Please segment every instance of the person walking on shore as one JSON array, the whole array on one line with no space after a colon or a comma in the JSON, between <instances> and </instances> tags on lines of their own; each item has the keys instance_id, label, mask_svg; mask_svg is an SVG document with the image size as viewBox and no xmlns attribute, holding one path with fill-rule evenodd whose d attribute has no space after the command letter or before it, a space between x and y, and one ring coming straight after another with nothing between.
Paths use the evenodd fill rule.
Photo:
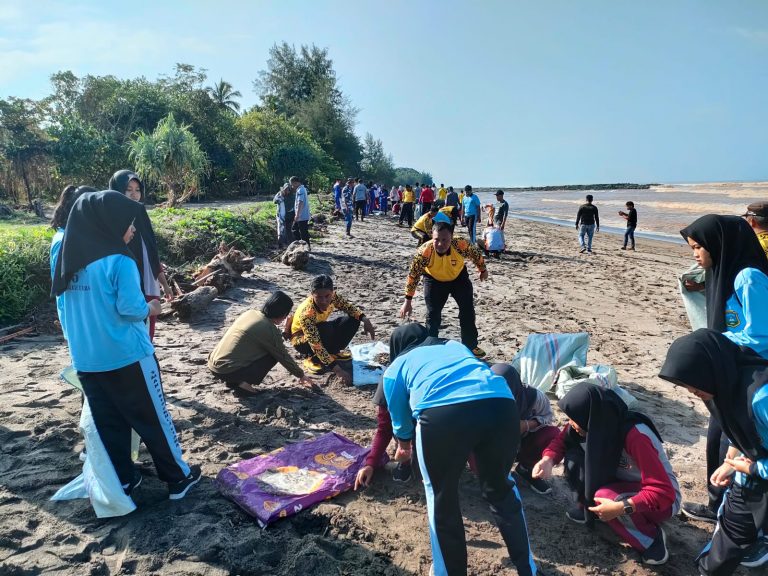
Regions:
<instances>
[{"instance_id":1,"label":"person walking on shore","mask_svg":"<svg viewBox=\"0 0 768 576\"><path fill-rule=\"evenodd\" d=\"M355 212L355 219L364 221L366 210L366 206L368 195L368 191L366 187L362 182L360 178L356 179L356 184L354 188Z\"/></svg>"},{"instance_id":2,"label":"person walking on shore","mask_svg":"<svg viewBox=\"0 0 768 576\"><path fill-rule=\"evenodd\" d=\"M747 212L742 216L750 225L757 236L760 244L768 257L768 202L757 202L750 204L747 208Z\"/></svg>"},{"instance_id":3,"label":"person walking on shore","mask_svg":"<svg viewBox=\"0 0 768 576\"><path fill-rule=\"evenodd\" d=\"M460 206L459 194L455 192L452 186L449 186L446 196L445 201L445 206L456 208L455 213L458 214Z\"/></svg>"},{"instance_id":4,"label":"person walking on shore","mask_svg":"<svg viewBox=\"0 0 768 576\"><path fill-rule=\"evenodd\" d=\"M442 311L449 296L453 297L459 309L459 319L462 343L478 357L484 357L486 353L478 345L478 334L476 325L472 283L466 270L465 259L471 260L477 267L481 281L486 280L488 275L484 258L477 246L463 238L454 238L454 225L446 215L438 213L433 220L432 239L426 242L419 247L412 261L407 279L405 291L405 300L399 312L401 318L409 317L412 311L412 300L421 277L424 276L424 299L427 310L426 324L430 336L438 337L442 316Z\"/></svg>"},{"instance_id":5,"label":"person walking on shore","mask_svg":"<svg viewBox=\"0 0 768 576\"><path fill-rule=\"evenodd\" d=\"M434 197L434 193L431 187L425 185L422 190L420 198L421 208L421 214L424 215L430 211L435 198Z\"/></svg>"},{"instance_id":6,"label":"person walking on shore","mask_svg":"<svg viewBox=\"0 0 768 576\"><path fill-rule=\"evenodd\" d=\"M293 236L296 241L301 240L305 241L311 249L309 232L308 231L308 225L310 218L310 211L307 190L299 177L294 176L288 181L296 192L294 207L295 215L295 219L292 226Z\"/></svg>"},{"instance_id":7,"label":"person walking on shore","mask_svg":"<svg viewBox=\"0 0 768 576\"><path fill-rule=\"evenodd\" d=\"M470 243L474 245L476 242L476 226L477 222L480 218L480 214L481 206L479 198L473 192L472 186L466 185L464 188L464 197L462 201L462 211L461 216L463 221L467 227Z\"/></svg>"},{"instance_id":8,"label":"person walking on shore","mask_svg":"<svg viewBox=\"0 0 768 576\"><path fill-rule=\"evenodd\" d=\"M350 177L342 191L342 199L341 203L342 207L342 211L344 214L346 226L346 235L351 238L351 230L353 218L354 206L354 196L353 187L354 181Z\"/></svg>"},{"instance_id":9,"label":"person walking on shore","mask_svg":"<svg viewBox=\"0 0 768 576\"><path fill-rule=\"evenodd\" d=\"M504 191L500 189L495 194L496 199L495 210L493 220L494 226L502 231L504 231L508 216L509 206L504 197Z\"/></svg>"},{"instance_id":10,"label":"person walking on shore","mask_svg":"<svg viewBox=\"0 0 768 576\"><path fill-rule=\"evenodd\" d=\"M586 252L592 255L592 244L594 233L599 231L599 218L598 209L593 203L593 195L586 195L586 203L581 206L578 211L576 221L576 227L579 232L580 253Z\"/></svg>"},{"instance_id":11,"label":"person walking on shore","mask_svg":"<svg viewBox=\"0 0 768 576\"><path fill-rule=\"evenodd\" d=\"M413 223L414 215L413 209L415 196L413 191L410 185L406 185L402 195L402 201L398 225L402 226L404 220L407 221L409 227L412 227Z\"/></svg>"},{"instance_id":12,"label":"person walking on shore","mask_svg":"<svg viewBox=\"0 0 768 576\"><path fill-rule=\"evenodd\" d=\"M628 246L628 242L630 243L629 250L635 251L635 241L634 234L637 224L637 212L632 201L627 201L625 205L627 209L627 212L619 211L619 215L623 217L627 222L623 245L621 249L626 250Z\"/></svg>"}]
</instances>

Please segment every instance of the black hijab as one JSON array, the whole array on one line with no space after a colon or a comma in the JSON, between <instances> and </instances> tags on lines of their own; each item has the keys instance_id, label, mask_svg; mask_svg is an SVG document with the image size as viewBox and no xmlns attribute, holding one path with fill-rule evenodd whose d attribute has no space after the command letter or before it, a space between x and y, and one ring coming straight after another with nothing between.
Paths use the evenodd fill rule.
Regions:
<instances>
[{"instance_id":1,"label":"black hijab","mask_svg":"<svg viewBox=\"0 0 768 576\"><path fill-rule=\"evenodd\" d=\"M537 395L537 390L522 383L520 376L516 369L509 364L503 363L497 363L490 368L493 373L504 378L514 396L519 412L521 420L526 420L531 418L531 411L536 401Z\"/></svg>"},{"instance_id":2,"label":"black hijab","mask_svg":"<svg viewBox=\"0 0 768 576\"><path fill-rule=\"evenodd\" d=\"M602 487L614 481L624 445L625 436L635 424L646 424L661 441L661 436L652 421L644 414L628 410L623 400L612 390L586 383L580 383L573 387L558 403L559 408L586 432L585 467L585 504L592 507L595 492ZM567 443L573 445L585 440L572 428Z\"/></svg>"},{"instance_id":3,"label":"black hijab","mask_svg":"<svg viewBox=\"0 0 768 576\"><path fill-rule=\"evenodd\" d=\"M70 212L62 243L60 254L57 260L52 283L52 296L61 295L67 288L73 276L90 263L113 254L122 254L133 258L133 254L122 239L129 226L139 216L141 205L114 191L102 191L82 194L75 202Z\"/></svg>"},{"instance_id":4,"label":"black hijab","mask_svg":"<svg viewBox=\"0 0 768 576\"><path fill-rule=\"evenodd\" d=\"M152 276L156 279L162 270L158 252L156 239L151 222L144 207L141 203L142 213L135 219L136 234L128 245L138 265L142 284L142 292L144 288L144 263L142 243L146 248L148 258L152 272ZM135 180L139 183L141 195L144 199L144 185L138 175L129 170L120 170L113 175L109 183L111 189L124 194L130 181Z\"/></svg>"},{"instance_id":5,"label":"black hijab","mask_svg":"<svg viewBox=\"0 0 768 576\"><path fill-rule=\"evenodd\" d=\"M725 316L725 308L726 302L734 292L734 281L738 273L745 268L755 268L768 275L768 260L753 230L743 218L735 216L723 216L710 214L699 218L687 227L681 230L681 235L686 239L691 238L706 249L712 257L712 267L706 270L705 281L707 317L707 327L722 332L726 331Z\"/></svg>"},{"instance_id":6,"label":"black hijab","mask_svg":"<svg viewBox=\"0 0 768 576\"><path fill-rule=\"evenodd\" d=\"M708 329L701 329L673 341L658 377L677 385L686 385L713 395L713 400L704 403L719 422L728 438L744 454L753 460L768 457L768 450L763 446L755 426L752 411L752 400L758 389L768 382L768 360L761 357L748 348L738 346L720 332Z\"/></svg>"}]
</instances>

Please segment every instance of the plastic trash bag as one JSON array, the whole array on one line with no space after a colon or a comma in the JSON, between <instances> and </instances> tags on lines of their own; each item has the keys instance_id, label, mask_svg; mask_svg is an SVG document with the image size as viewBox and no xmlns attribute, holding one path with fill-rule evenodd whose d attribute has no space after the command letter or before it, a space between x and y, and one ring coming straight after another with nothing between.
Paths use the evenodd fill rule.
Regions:
<instances>
[{"instance_id":1,"label":"plastic trash bag","mask_svg":"<svg viewBox=\"0 0 768 576\"><path fill-rule=\"evenodd\" d=\"M87 400L84 398L80 422L80 429L85 441L87 457L83 465L83 473L60 489L50 499L54 501L84 498L89 498L97 518L106 518L126 515L137 508L131 497L125 494L120 481L96 429Z\"/></svg>"},{"instance_id":2,"label":"plastic trash bag","mask_svg":"<svg viewBox=\"0 0 768 576\"><path fill-rule=\"evenodd\" d=\"M608 389L614 390L622 399L629 408L638 401L627 391L618 384L618 378L615 369L611 366L598 364L598 365L581 367L577 366L567 366L558 371L557 380L556 396L560 399L564 397L575 385L584 382Z\"/></svg>"},{"instance_id":3,"label":"plastic trash bag","mask_svg":"<svg viewBox=\"0 0 768 576\"><path fill-rule=\"evenodd\" d=\"M517 370L523 383L536 388L544 392L550 391L556 381L558 371L565 366L586 366L587 354L589 346L589 333L556 334L530 334L527 339L525 345L511 361L512 366Z\"/></svg>"},{"instance_id":4,"label":"plastic trash bag","mask_svg":"<svg viewBox=\"0 0 768 576\"><path fill-rule=\"evenodd\" d=\"M353 384L356 386L362 386L378 384L379 380L384 373L385 367L375 359L380 354L389 354L389 346L379 341L351 346L352 360Z\"/></svg>"},{"instance_id":5,"label":"plastic trash bag","mask_svg":"<svg viewBox=\"0 0 768 576\"><path fill-rule=\"evenodd\" d=\"M704 291L693 292L686 289L684 283L687 279L699 283L703 283L705 279L705 270L696 263L678 277L678 286L684 304L691 328L694 331L701 328L707 328L706 298Z\"/></svg>"}]
</instances>

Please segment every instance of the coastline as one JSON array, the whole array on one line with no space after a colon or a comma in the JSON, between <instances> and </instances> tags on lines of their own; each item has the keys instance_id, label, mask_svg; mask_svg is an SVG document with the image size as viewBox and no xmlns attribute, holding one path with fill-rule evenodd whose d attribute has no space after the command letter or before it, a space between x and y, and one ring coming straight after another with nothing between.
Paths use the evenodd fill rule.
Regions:
<instances>
[{"instance_id":1,"label":"coastline","mask_svg":"<svg viewBox=\"0 0 768 576\"><path fill-rule=\"evenodd\" d=\"M205 370L205 359L224 331L244 310L260 306L273 290L283 289L298 303L306 296L311 277L324 272L335 276L339 291L366 311L383 341L401 322L396 316L415 242L391 217L372 217L353 225L353 240L345 239L341 223L331 223L326 236L313 241L313 260L305 271L296 271L267 258L191 323L160 321L155 343L169 405L186 457L202 465L205 478L182 502L170 503L152 465L141 469L145 480L137 494L138 512L109 521L97 521L86 501L49 502L52 493L80 472L79 395L57 377L69 360L63 338L22 338L0 347L6 386L0 439L4 456L0 468L0 531L9 536L0 545L0 567L25 574L54 570L65 576L94 573L181 574L229 575L233 573L396 576L427 575L431 559L423 487L417 482L395 484L387 471L377 472L373 486L363 492L344 494L264 530L218 493L212 480L223 466L332 429L363 445L370 444L376 425L371 389L346 388L333 380L319 395L300 388L282 367L274 368L253 398L237 398ZM481 344L491 361L509 361L531 332L590 332L589 364L609 364L616 369L620 383L638 399L638 408L653 416L687 499L704 499L704 437L707 419L701 403L655 377L670 343L689 329L674 276L691 264L690 251L669 241L638 239L638 252L620 252L615 235L596 235L593 256L579 255L576 230L517 217L507 225L508 254L489 262L490 280L481 283L471 268ZM543 497L521 487L534 555L543 573L576 576L597 574L678 576L692 574L692 561L712 531L708 525L672 518L666 525L671 554L670 563L655 570L641 564L636 553L618 544L605 525L588 531L567 521L568 490L557 468L553 494ZM470 573L512 575L504 547L475 479L468 470L461 478L462 507L467 533ZM441 336L459 338L455 303L448 301ZM414 300L414 319L423 321L425 309L420 289ZM367 341L360 333L354 343ZM554 408L561 425L565 418Z\"/></svg>"}]
</instances>

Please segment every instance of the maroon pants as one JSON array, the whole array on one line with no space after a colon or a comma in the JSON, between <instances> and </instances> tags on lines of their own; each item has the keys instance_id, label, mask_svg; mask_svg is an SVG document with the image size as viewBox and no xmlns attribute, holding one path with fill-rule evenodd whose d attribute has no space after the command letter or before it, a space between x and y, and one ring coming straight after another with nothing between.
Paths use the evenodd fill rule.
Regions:
<instances>
[{"instance_id":1,"label":"maroon pants","mask_svg":"<svg viewBox=\"0 0 768 576\"><path fill-rule=\"evenodd\" d=\"M558 427L549 425L542 427L533 432L531 432L522 437L517 459L520 464L530 471L541 458L543 450L547 447L552 440L561 433Z\"/></svg>"}]
</instances>

